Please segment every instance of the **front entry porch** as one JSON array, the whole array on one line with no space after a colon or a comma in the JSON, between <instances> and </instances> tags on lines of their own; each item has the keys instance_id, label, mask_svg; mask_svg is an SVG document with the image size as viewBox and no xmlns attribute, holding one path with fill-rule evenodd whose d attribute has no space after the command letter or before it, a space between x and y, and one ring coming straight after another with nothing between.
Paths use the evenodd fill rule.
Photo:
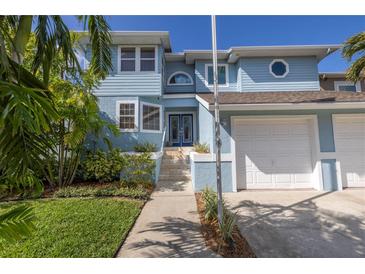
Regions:
<instances>
[{"instance_id":1,"label":"front entry porch","mask_svg":"<svg viewBox=\"0 0 365 274\"><path fill-rule=\"evenodd\" d=\"M185 112L166 112L166 146L175 147L192 147L197 138L196 133L196 121L195 112L183 111Z\"/></svg>"}]
</instances>

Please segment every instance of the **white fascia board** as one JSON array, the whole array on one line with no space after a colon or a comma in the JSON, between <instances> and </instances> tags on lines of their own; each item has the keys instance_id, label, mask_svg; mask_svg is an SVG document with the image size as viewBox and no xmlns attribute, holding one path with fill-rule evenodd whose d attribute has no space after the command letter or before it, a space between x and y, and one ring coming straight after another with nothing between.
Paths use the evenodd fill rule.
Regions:
<instances>
[{"instance_id":1,"label":"white fascia board","mask_svg":"<svg viewBox=\"0 0 365 274\"><path fill-rule=\"evenodd\" d=\"M318 62L328 55L341 48L341 45L334 44L336 45L306 45L284 46L255 46L233 47L229 48L229 54L228 63L235 63L239 58L244 57L278 57L301 56L314 56L317 58Z\"/></svg>"},{"instance_id":2,"label":"white fascia board","mask_svg":"<svg viewBox=\"0 0 365 274\"><path fill-rule=\"evenodd\" d=\"M210 109L213 107L213 111L214 110L214 106L212 106L210 106L208 102L201 98L200 96L196 95L195 97L198 102L202 105L208 110L212 110Z\"/></svg>"},{"instance_id":3,"label":"white fascia board","mask_svg":"<svg viewBox=\"0 0 365 274\"><path fill-rule=\"evenodd\" d=\"M365 108L365 102L340 102L336 103L306 103L294 104L290 103L284 104L219 104L220 111L227 111L250 110L301 110L332 109L358 109ZM213 111L215 106L210 104L208 110ZM207 101L202 100L205 102Z\"/></svg>"},{"instance_id":4,"label":"white fascia board","mask_svg":"<svg viewBox=\"0 0 365 274\"><path fill-rule=\"evenodd\" d=\"M165 94L161 97L164 99L173 99L190 98L195 98L196 94L194 93L187 93L181 94L175 93L177 94Z\"/></svg>"},{"instance_id":5,"label":"white fascia board","mask_svg":"<svg viewBox=\"0 0 365 274\"><path fill-rule=\"evenodd\" d=\"M216 160L216 154L214 153L199 153L192 151L194 152L190 152L189 156L191 161L194 162L215 162ZM232 162L233 158L233 157L232 153L222 153L221 156L221 161L226 162Z\"/></svg>"}]
</instances>

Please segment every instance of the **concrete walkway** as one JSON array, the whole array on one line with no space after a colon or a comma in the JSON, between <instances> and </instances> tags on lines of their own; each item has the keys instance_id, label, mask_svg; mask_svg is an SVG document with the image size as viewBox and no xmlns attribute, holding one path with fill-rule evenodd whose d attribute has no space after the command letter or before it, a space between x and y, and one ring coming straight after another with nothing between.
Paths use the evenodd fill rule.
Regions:
<instances>
[{"instance_id":1,"label":"concrete walkway","mask_svg":"<svg viewBox=\"0 0 365 274\"><path fill-rule=\"evenodd\" d=\"M216 255L206 247L200 229L200 223L196 205L195 197L191 186L191 182L187 181L175 182L163 181L158 184L156 189L152 194L150 199L145 206L123 245L119 251L117 257L143 257L147 258L162 257L172 257L176 258L183 257L216 257Z\"/></svg>"}]
</instances>

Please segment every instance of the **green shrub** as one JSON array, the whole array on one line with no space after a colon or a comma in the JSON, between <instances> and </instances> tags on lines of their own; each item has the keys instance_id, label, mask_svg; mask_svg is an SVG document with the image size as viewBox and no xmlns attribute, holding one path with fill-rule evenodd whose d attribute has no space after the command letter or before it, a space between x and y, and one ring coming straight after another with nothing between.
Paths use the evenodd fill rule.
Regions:
<instances>
[{"instance_id":1,"label":"green shrub","mask_svg":"<svg viewBox=\"0 0 365 274\"><path fill-rule=\"evenodd\" d=\"M217 212L218 204L217 193L215 192L210 188L206 187L203 191L202 193L202 197L204 204L205 211L205 215L204 218L209 221L218 219L217 218Z\"/></svg>"},{"instance_id":2,"label":"green shrub","mask_svg":"<svg viewBox=\"0 0 365 274\"><path fill-rule=\"evenodd\" d=\"M209 145L206 143L195 143L194 146L194 151L198 153L209 153Z\"/></svg>"},{"instance_id":3,"label":"green shrub","mask_svg":"<svg viewBox=\"0 0 365 274\"><path fill-rule=\"evenodd\" d=\"M231 243L233 240L233 233L234 227L236 223L236 217L237 213L232 214L228 209L224 208L225 209L223 212L223 221L220 225L219 223L219 228L221 235L222 240L227 243Z\"/></svg>"},{"instance_id":4,"label":"green shrub","mask_svg":"<svg viewBox=\"0 0 365 274\"><path fill-rule=\"evenodd\" d=\"M98 150L94 153L88 153L83 163L83 167L84 177L87 180L97 180L100 182L111 182L119 179L120 174L125 166L125 159L120 150L118 149L113 149L108 152Z\"/></svg>"},{"instance_id":5,"label":"green shrub","mask_svg":"<svg viewBox=\"0 0 365 274\"><path fill-rule=\"evenodd\" d=\"M137 152L156 152L157 150L156 145L152 143L146 142L142 144L136 144L134 147L134 151Z\"/></svg>"},{"instance_id":6,"label":"green shrub","mask_svg":"<svg viewBox=\"0 0 365 274\"><path fill-rule=\"evenodd\" d=\"M109 186L104 187L86 186L70 186L62 188L58 190L54 193L54 197L57 198L83 197L103 197L118 196L131 198L138 199L147 199L149 195L148 191L142 188L132 188L120 187L116 185L118 184L114 184Z\"/></svg>"},{"instance_id":7,"label":"green shrub","mask_svg":"<svg viewBox=\"0 0 365 274\"><path fill-rule=\"evenodd\" d=\"M139 185L142 186L147 187L152 185L155 172L155 160L152 159L150 153L144 153L140 154L125 154L125 167L122 173L121 179L124 185L128 187L134 187Z\"/></svg>"},{"instance_id":8,"label":"green shrub","mask_svg":"<svg viewBox=\"0 0 365 274\"><path fill-rule=\"evenodd\" d=\"M201 195L204 203L205 213L205 217L204 215L205 220L212 221L217 221L218 217L218 202L217 193L207 186L203 191ZM219 223L219 228L222 240L227 243L231 243L233 239L233 230L236 223L236 217L237 213L232 214L227 207L223 199L223 219L222 223Z\"/></svg>"}]
</instances>

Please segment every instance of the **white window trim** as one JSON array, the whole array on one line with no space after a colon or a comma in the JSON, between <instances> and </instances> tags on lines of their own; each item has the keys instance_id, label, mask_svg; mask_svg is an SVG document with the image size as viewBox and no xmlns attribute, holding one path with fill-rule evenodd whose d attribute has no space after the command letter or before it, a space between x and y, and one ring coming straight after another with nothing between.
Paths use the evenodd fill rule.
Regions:
<instances>
[{"instance_id":1,"label":"white window trim","mask_svg":"<svg viewBox=\"0 0 365 274\"><path fill-rule=\"evenodd\" d=\"M356 89L356 92L361 92L361 86L360 81L356 82L356 83L349 81L334 81L334 85L335 91L339 91L339 86L348 85L355 85Z\"/></svg>"},{"instance_id":2,"label":"white window trim","mask_svg":"<svg viewBox=\"0 0 365 274\"><path fill-rule=\"evenodd\" d=\"M173 73L169 76L167 83L168 86L188 86L193 85L193 80L191 76L187 73L182 71L178 71ZM171 85L170 80L176 75L178 74L182 74L188 77L190 81L190 83L178 83L172 84Z\"/></svg>"},{"instance_id":3,"label":"white window trim","mask_svg":"<svg viewBox=\"0 0 365 274\"><path fill-rule=\"evenodd\" d=\"M228 64L218 64L218 67L223 66L225 67L226 79L226 84L219 84L218 87L228 87L229 85L229 77L228 68ZM205 64L205 85L208 87L213 87L213 85L208 83L208 67L213 67L213 64Z\"/></svg>"},{"instance_id":4,"label":"white window trim","mask_svg":"<svg viewBox=\"0 0 365 274\"><path fill-rule=\"evenodd\" d=\"M158 73L158 47L154 45L118 45L117 60L117 73L120 74L126 74L145 73ZM141 48L145 48L146 47L151 47L155 49L155 70L153 71L141 71L140 69L141 55ZM121 71L121 48L134 48L136 49L135 56L135 71Z\"/></svg>"},{"instance_id":5,"label":"white window trim","mask_svg":"<svg viewBox=\"0 0 365 274\"><path fill-rule=\"evenodd\" d=\"M276 59L272 60L272 61L269 66L270 73L276 78L284 78L288 75L289 71L289 64L283 59ZM276 62L280 62L284 63L286 67L286 71L283 75L279 76L275 74L272 70L272 65Z\"/></svg>"},{"instance_id":6,"label":"white window trim","mask_svg":"<svg viewBox=\"0 0 365 274\"><path fill-rule=\"evenodd\" d=\"M138 126L139 119L139 115L138 100L119 100L117 101L116 102L116 123L118 127L118 129L122 132L137 132L138 130L139 124ZM120 104L134 104L134 108L135 124L135 128L133 129L121 129L120 126Z\"/></svg>"},{"instance_id":7,"label":"white window trim","mask_svg":"<svg viewBox=\"0 0 365 274\"><path fill-rule=\"evenodd\" d=\"M162 131L162 105L151 103L141 101L140 105L141 113L140 118L141 132L152 133L161 133ZM160 111L159 116L159 130L155 130L145 129L143 127L143 107L144 105L156 107L158 107Z\"/></svg>"}]
</instances>

